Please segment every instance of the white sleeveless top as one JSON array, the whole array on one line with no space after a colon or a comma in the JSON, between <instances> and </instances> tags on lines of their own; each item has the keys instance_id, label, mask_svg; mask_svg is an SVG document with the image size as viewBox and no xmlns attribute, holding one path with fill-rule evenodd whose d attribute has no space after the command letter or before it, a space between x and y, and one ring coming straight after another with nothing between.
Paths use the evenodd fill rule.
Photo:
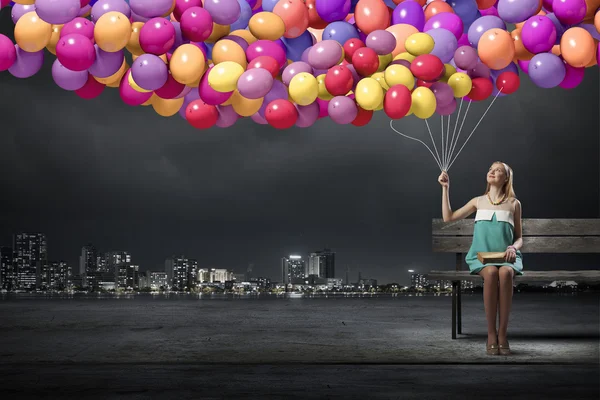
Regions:
<instances>
[{"instance_id":1,"label":"white sleeveless top","mask_svg":"<svg viewBox=\"0 0 600 400\"><path fill-rule=\"evenodd\" d=\"M477 197L477 211L475 217L475 221L485 220L490 221L492 220L494 214L496 214L497 221L501 221L509 223L514 227L514 200L508 200L498 205L492 205L486 195Z\"/></svg>"}]
</instances>

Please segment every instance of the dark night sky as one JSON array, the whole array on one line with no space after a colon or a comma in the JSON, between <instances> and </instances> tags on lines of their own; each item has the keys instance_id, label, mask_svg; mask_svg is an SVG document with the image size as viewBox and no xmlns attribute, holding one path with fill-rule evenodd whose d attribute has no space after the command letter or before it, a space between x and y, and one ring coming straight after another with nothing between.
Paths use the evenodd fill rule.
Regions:
<instances>
[{"instance_id":1,"label":"dark night sky","mask_svg":"<svg viewBox=\"0 0 600 400\"><path fill-rule=\"evenodd\" d=\"M102 251L127 249L142 269L162 270L165 258L176 253L199 259L200 266L229 268L242 273L250 262L255 263L255 272L280 281L280 257L293 253L304 254L328 246L337 252L336 275L341 278L349 265L353 282L359 271L382 282L408 283L408 267L421 271L453 268L453 255L432 255L430 235L431 218L441 218L441 190L437 180L440 171L425 148L390 131L385 113L378 112L368 127L340 126L325 118L308 129L275 130L241 118L233 128L197 131L178 116L162 118L146 107L130 107L121 102L117 89L108 89L97 99L86 101L55 86L49 70L54 57L47 56L45 68L33 78L18 80L6 72L0 73L0 183L3 189L1 200L0 244L10 246L12 234L19 231L42 231L48 236L50 258L63 259L76 266L81 246L91 241ZM521 87L517 94L498 99L450 171L452 205L455 210L485 189L485 173L493 160L505 160L515 170L515 190L522 203L524 218L600 218L600 91L597 67L588 69L582 86L573 90L536 88L523 73ZM599 256L560 257L524 255L524 269L575 268L599 268ZM394 124L398 130L428 139L424 122L411 116ZM461 144L486 108L489 101L472 106L461 139ZM8 9L2 9L0 32L9 35L13 29ZM439 144L439 116L431 120Z\"/></svg>"}]
</instances>

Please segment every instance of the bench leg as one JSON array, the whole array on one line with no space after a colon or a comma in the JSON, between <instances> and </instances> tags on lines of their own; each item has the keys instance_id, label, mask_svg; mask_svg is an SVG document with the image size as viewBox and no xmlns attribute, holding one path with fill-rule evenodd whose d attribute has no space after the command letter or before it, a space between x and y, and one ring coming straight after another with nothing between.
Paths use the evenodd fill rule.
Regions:
<instances>
[{"instance_id":1,"label":"bench leg","mask_svg":"<svg viewBox=\"0 0 600 400\"><path fill-rule=\"evenodd\" d=\"M457 286L458 282L456 281L452 281L452 339L456 339L457 317Z\"/></svg>"},{"instance_id":2,"label":"bench leg","mask_svg":"<svg viewBox=\"0 0 600 400\"><path fill-rule=\"evenodd\" d=\"M462 316L461 297L461 281L459 281L457 285L457 332L458 334L462 334L462 321L461 314Z\"/></svg>"}]
</instances>

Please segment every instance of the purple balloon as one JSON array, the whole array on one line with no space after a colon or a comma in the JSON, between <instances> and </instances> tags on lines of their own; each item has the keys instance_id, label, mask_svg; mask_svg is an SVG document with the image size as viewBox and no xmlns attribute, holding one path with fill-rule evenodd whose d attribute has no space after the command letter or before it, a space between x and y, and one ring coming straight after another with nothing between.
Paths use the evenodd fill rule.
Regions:
<instances>
[{"instance_id":1,"label":"purple balloon","mask_svg":"<svg viewBox=\"0 0 600 400\"><path fill-rule=\"evenodd\" d=\"M455 111L457 107L457 102L455 98L452 98L450 102L446 105L442 105L438 103L436 106L436 113L443 116L447 116L453 114Z\"/></svg>"},{"instance_id":2,"label":"purple balloon","mask_svg":"<svg viewBox=\"0 0 600 400\"><path fill-rule=\"evenodd\" d=\"M457 40L453 33L447 30L442 28L438 28L425 32L429 35L434 39L434 49L429 53L436 56L444 63L448 63L452 59L457 48Z\"/></svg>"},{"instance_id":3,"label":"purple balloon","mask_svg":"<svg viewBox=\"0 0 600 400\"><path fill-rule=\"evenodd\" d=\"M395 7L392 13L392 25L401 24L405 24L412 25L420 31L424 31L425 21L425 16L423 8L418 2L414 1L404 1Z\"/></svg>"},{"instance_id":4,"label":"purple balloon","mask_svg":"<svg viewBox=\"0 0 600 400\"><path fill-rule=\"evenodd\" d=\"M557 18L554 13L549 13L544 16L546 17L552 21L556 30L556 40L554 44L559 44L562 36L566 30L566 27L562 25L560 21Z\"/></svg>"},{"instance_id":5,"label":"purple balloon","mask_svg":"<svg viewBox=\"0 0 600 400\"><path fill-rule=\"evenodd\" d=\"M288 87L293 77L302 72L313 74L313 70L311 66L306 63L301 61L297 61L290 64L286 66L282 74L282 82Z\"/></svg>"},{"instance_id":6,"label":"purple balloon","mask_svg":"<svg viewBox=\"0 0 600 400\"><path fill-rule=\"evenodd\" d=\"M315 6L317 13L322 20L329 23L331 22L344 20L350 11L352 3L351 0L315 0Z\"/></svg>"},{"instance_id":7,"label":"purple balloon","mask_svg":"<svg viewBox=\"0 0 600 400\"><path fill-rule=\"evenodd\" d=\"M434 15L427 21L424 27L424 32L434 29L442 28L448 30L453 33L458 41L463 33L464 27L463 23L459 16L453 13L447 12L443 12Z\"/></svg>"},{"instance_id":8,"label":"purple balloon","mask_svg":"<svg viewBox=\"0 0 600 400\"><path fill-rule=\"evenodd\" d=\"M499 0L497 6L499 16L507 23L518 23L526 20L538 12L539 0Z\"/></svg>"},{"instance_id":9,"label":"purple balloon","mask_svg":"<svg viewBox=\"0 0 600 400\"><path fill-rule=\"evenodd\" d=\"M78 16L81 8L81 4L80 0L36 0L35 4L36 6L36 12L41 19L51 24L64 24L72 20Z\"/></svg>"},{"instance_id":10,"label":"purple balloon","mask_svg":"<svg viewBox=\"0 0 600 400\"><path fill-rule=\"evenodd\" d=\"M474 21L471 25L468 30L468 37L470 45L476 48L478 44L480 39L487 30L494 29L499 29L506 30L506 24L499 17L495 16L482 16Z\"/></svg>"},{"instance_id":11,"label":"purple balloon","mask_svg":"<svg viewBox=\"0 0 600 400\"><path fill-rule=\"evenodd\" d=\"M117 52L107 52L99 48L98 45L94 45L96 54L95 61L89 69L89 73L98 78L105 78L115 74L122 66L124 58L124 54L122 50Z\"/></svg>"},{"instance_id":12,"label":"purple balloon","mask_svg":"<svg viewBox=\"0 0 600 400\"><path fill-rule=\"evenodd\" d=\"M584 29L589 32L592 37L596 40L600 40L600 33L595 27L593 24L578 24L576 26Z\"/></svg>"},{"instance_id":13,"label":"purple balloon","mask_svg":"<svg viewBox=\"0 0 600 400\"><path fill-rule=\"evenodd\" d=\"M351 73L353 78L353 89L351 90L354 90L356 86L361 79L360 75L357 72L355 68L352 64L347 64L346 67Z\"/></svg>"},{"instance_id":14,"label":"purple balloon","mask_svg":"<svg viewBox=\"0 0 600 400\"><path fill-rule=\"evenodd\" d=\"M131 71L132 77L137 85L146 90L156 90L162 87L167 81L169 73L168 68L162 59L155 55L149 54L143 54L136 59L132 64Z\"/></svg>"},{"instance_id":15,"label":"purple balloon","mask_svg":"<svg viewBox=\"0 0 600 400\"><path fill-rule=\"evenodd\" d=\"M587 12L587 6L585 0L555 0L552 4L553 12L561 23L568 25L572 25L580 23L584 18Z\"/></svg>"},{"instance_id":16,"label":"purple balloon","mask_svg":"<svg viewBox=\"0 0 600 400\"><path fill-rule=\"evenodd\" d=\"M246 71L241 75L237 83L237 89L242 96L249 99L258 99L266 96L273 86L273 78L270 72L263 68L254 68Z\"/></svg>"},{"instance_id":17,"label":"purple balloon","mask_svg":"<svg viewBox=\"0 0 600 400\"><path fill-rule=\"evenodd\" d=\"M580 68L571 66L563 60L566 69L566 73L564 79L559 85L561 88L568 89L572 89L578 86L582 81L584 77L585 73L585 67Z\"/></svg>"},{"instance_id":18,"label":"purple balloon","mask_svg":"<svg viewBox=\"0 0 600 400\"><path fill-rule=\"evenodd\" d=\"M490 75L495 84L495 82L500 75L504 72L512 72L518 75L519 75L519 70L517 66L514 62L512 62L507 66L499 70L490 70Z\"/></svg>"},{"instance_id":19,"label":"purple balloon","mask_svg":"<svg viewBox=\"0 0 600 400\"><path fill-rule=\"evenodd\" d=\"M132 11L131 12L131 18L133 21L134 22L144 22L144 23L150 20L151 18L141 16Z\"/></svg>"},{"instance_id":20,"label":"purple balloon","mask_svg":"<svg viewBox=\"0 0 600 400\"><path fill-rule=\"evenodd\" d=\"M219 39L222 40L230 40L238 44L245 51L247 50L249 46L248 42L244 39L238 36L233 35L229 35Z\"/></svg>"},{"instance_id":21,"label":"purple balloon","mask_svg":"<svg viewBox=\"0 0 600 400\"><path fill-rule=\"evenodd\" d=\"M170 48L169 53L173 53L177 48L183 44L185 44L189 43L189 41L183 38L183 37L180 24L181 23L172 21L171 22L175 30L175 41L172 47Z\"/></svg>"},{"instance_id":22,"label":"purple balloon","mask_svg":"<svg viewBox=\"0 0 600 400\"><path fill-rule=\"evenodd\" d=\"M288 91L286 86L282 82L278 80L274 80L273 85L270 91L265 95L263 103L261 107L258 112L260 116L264 118L266 109L269 103L277 99L288 99Z\"/></svg>"},{"instance_id":23,"label":"purple balloon","mask_svg":"<svg viewBox=\"0 0 600 400\"><path fill-rule=\"evenodd\" d=\"M438 106L446 106L454 100L454 93L451 87L447 83L441 82L435 82L430 86L430 90L434 93L436 100Z\"/></svg>"},{"instance_id":24,"label":"purple balloon","mask_svg":"<svg viewBox=\"0 0 600 400\"><path fill-rule=\"evenodd\" d=\"M125 15L129 18L131 17L131 9L129 5L123 0L98 0L92 7L91 18L94 23L103 15L109 12L114 11L119 12Z\"/></svg>"},{"instance_id":25,"label":"purple balloon","mask_svg":"<svg viewBox=\"0 0 600 400\"><path fill-rule=\"evenodd\" d=\"M268 123L264 116L262 116L257 112L251 116L251 118L255 123L263 125L268 125Z\"/></svg>"},{"instance_id":26,"label":"purple balloon","mask_svg":"<svg viewBox=\"0 0 600 400\"><path fill-rule=\"evenodd\" d=\"M315 123L319 116L320 109L318 104L319 103L315 102L305 106L295 105L298 112L298 118L296 122L296 126L303 128L310 127Z\"/></svg>"},{"instance_id":27,"label":"purple balloon","mask_svg":"<svg viewBox=\"0 0 600 400\"><path fill-rule=\"evenodd\" d=\"M332 40L324 40L311 47L311 49L308 54L308 61L311 66L317 69L328 69L339 63L343 54L342 46L336 41Z\"/></svg>"},{"instance_id":28,"label":"purple balloon","mask_svg":"<svg viewBox=\"0 0 600 400\"><path fill-rule=\"evenodd\" d=\"M458 40L457 45L458 47L463 46L465 45L470 46L470 41L469 43L468 35L465 33L464 32Z\"/></svg>"},{"instance_id":29,"label":"purple balloon","mask_svg":"<svg viewBox=\"0 0 600 400\"><path fill-rule=\"evenodd\" d=\"M77 17L68 23L64 25L60 31L60 36L61 38L69 34L76 33L80 34L88 38L93 41L94 39L94 23L85 18Z\"/></svg>"},{"instance_id":30,"label":"purple balloon","mask_svg":"<svg viewBox=\"0 0 600 400\"><path fill-rule=\"evenodd\" d=\"M241 8L237 0L204 0L204 7L209 13L215 23L222 25L231 25L237 21L241 14Z\"/></svg>"},{"instance_id":31,"label":"purple balloon","mask_svg":"<svg viewBox=\"0 0 600 400\"><path fill-rule=\"evenodd\" d=\"M392 65L402 65L406 67L410 70L411 64L412 63L407 60L404 60L400 59L398 60L394 60L389 64ZM453 60L449 61L452 62L452 61Z\"/></svg>"},{"instance_id":32,"label":"purple balloon","mask_svg":"<svg viewBox=\"0 0 600 400\"><path fill-rule=\"evenodd\" d=\"M491 74L490 68L483 63L479 62L478 62L476 66L472 69L468 71L468 75L473 79L478 78L490 78Z\"/></svg>"},{"instance_id":33,"label":"purple balloon","mask_svg":"<svg viewBox=\"0 0 600 400\"><path fill-rule=\"evenodd\" d=\"M19 19L25 14L32 11L35 11L35 4L30 5L26 5L16 4L12 7L11 14L12 22L16 24Z\"/></svg>"},{"instance_id":34,"label":"purple balloon","mask_svg":"<svg viewBox=\"0 0 600 400\"><path fill-rule=\"evenodd\" d=\"M79 89L83 87L86 83L89 75L87 71L72 71L66 68L62 65L58 59L55 60L52 66L52 76L55 83L60 87L65 90L70 91L74 91Z\"/></svg>"},{"instance_id":35,"label":"purple balloon","mask_svg":"<svg viewBox=\"0 0 600 400\"><path fill-rule=\"evenodd\" d=\"M179 114L185 121L186 119L186 109L187 107L192 101L200 99L199 91L197 90L192 90L188 91L184 96L184 102L180 110L179 109Z\"/></svg>"},{"instance_id":36,"label":"purple balloon","mask_svg":"<svg viewBox=\"0 0 600 400\"><path fill-rule=\"evenodd\" d=\"M131 7L131 11L138 15L142 17L149 18L160 17L167 14L170 10L173 4L173 0L129 0L129 6Z\"/></svg>"},{"instance_id":37,"label":"purple balloon","mask_svg":"<svg viewBox=\"0 0 600 400\"><path fill-rule=\"evenodd\" d=\"M218 92L211 87L208 82L208 77L210 72L214 66L211 66L204 74L201 79L198 89L200 96L204 102L210 105L217 105L221 104L226 101L232 96L233 92Z\"/></svg>"},{"instance_id":38,"label":"purple balloon","mask_svg":"<svg viewBox=\"0 0 600 400\"><path fill-rule=\"evenodd\" d=\"M544 16L533 16L526 21L522 28L521 37L523 45L530 53L536 54L550 51L556 42L557 34L554 24L550 19Z\"/></svg>"},{"instance_id":39,"label":"purple balloon","mask_svg":"<svg viewBox=\"0 0 600 400\"><path fill-rule=\"evenodd\" d=\"M552 88L557 86L564 80L566 73L566 68L563 61L557 56L551 53L541 53L534 56L531 60L529 66L529 75L532 81L538 86L544 88Z\"/></svg>"},{"instance_id":40,"label":"purple balloon","mask_svg":"<svg viewBox=\"0 0 600 400\"><path fill-rule=\"evenodd\" d=\"M337 96L330 100L327 108L330 118L335 122L339 124L348 124L352 122L356 117L358 113L358 109L356 104L354 100L346 96Z\"/></svg>"},{"instance_id":41,"label":"purple balloon","mask_svg":"<svg viewBox=\"0 0 600 400\"><path fill-rule=\"evenodd\" d=\"M181 93L178 95L174 97L174 99L185 98L186 95L191 92L192 88L193 87L185 86Z\"/></svg>"},{"instance_id":42,"label":"purple balloon","mask_svg":"<svg viewBox=\"0 0 600 400\"><path fill-rule=\"evenodd\" d=\"M16 55L16 60L8 70L12 75L18 78L27 78L36 74L42 67L44 59L44 50L36 52L27 52L23 50L17 45L15 45Z\"/></svg>"},{"instance_id":43,"label":"purple balloon","mask_svg":"<svg viewBox=\"0 0 600 400\"><path fill-rule=\"evenodd\" d=\"M235 111L231 105L227 106L217 106L218 113L219 115L216 124L216 126L223 128L229 127L235 124L239 117L239 116Z\"/></svg>"},{"instance_id":44,"label":"purple balloon","mask_svg":"<svg viewBox=\"0 0 600 400\"><path fill-rule=\"evenodd\" d=\"M395 36L391 33L387 31L383 30L375 30L368 35L365 43L367 47L372 49L379 55L386 55L391 53L395 49L396 45L396 40Z\"/></svg>"},{"instance_id":45,"label":"purple balloon","mask_svg":"<svg viewBox=\"0 0 600 400\"><path fill-rule=\"evenodd\" d=\"M303 51L303 52L301 56L301 61L302 61L308 64L309 63L308 59L308 55L312 46L311 46L307 48Z\"/></svg>"},{"instance_id":46,"label":"purple balloon","mask_svg":"<svg viewBox=\"0 0 600 400\"><path fill-rule=\"evenodd\" d=\"M88 4L88 5L85 6L81 8L78 14L78 18L79 17L89 16L91 13L92 6Z\"/></svg>"},{"instance_id":47,"label":"purple balloon","mask_svg":"<svg viewBox=\"0 0 600 400\"><path fill-rule=\"evenodd\" d=\"M453 59L457 67L467 71L473 69L477 65L478 59L477 52L472 47L468 46L461 46L455 51Z\"/></svg>"}]
</instances>

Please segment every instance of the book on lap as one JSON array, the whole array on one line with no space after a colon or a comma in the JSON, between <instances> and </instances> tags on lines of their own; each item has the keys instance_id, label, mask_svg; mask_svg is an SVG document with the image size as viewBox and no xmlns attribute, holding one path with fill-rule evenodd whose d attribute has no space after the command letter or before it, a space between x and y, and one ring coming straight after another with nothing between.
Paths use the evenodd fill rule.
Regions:
<instances>
[{"instance_id":1,"label":"book on lap","mask_svg":"<svg viewBox=\"0 0 600 400\"><path fill-rule=\"evenodd\" d=\"M478 260L483 264L496 263L504 263L506 262L505 257L505 252L478 252L477 255Z\"/></svg>"}]
</instances>

